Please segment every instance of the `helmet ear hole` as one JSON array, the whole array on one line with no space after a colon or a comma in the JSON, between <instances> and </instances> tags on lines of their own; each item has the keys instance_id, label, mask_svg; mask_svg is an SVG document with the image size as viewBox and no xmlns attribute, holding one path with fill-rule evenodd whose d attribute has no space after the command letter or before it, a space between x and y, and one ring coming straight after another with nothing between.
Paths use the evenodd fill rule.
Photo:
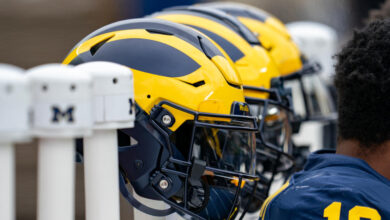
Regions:
<instances>
[{"instance_id":1,"label":"helmet ear hole","mask_svg":"<svg viewBox=\"0 0 390 220\"><path fill-rule=\"evenodd\" d=\"M150 93L149 95L148 93L147 98L150 99L151 97Z\"/></svg>"}]
</instances>

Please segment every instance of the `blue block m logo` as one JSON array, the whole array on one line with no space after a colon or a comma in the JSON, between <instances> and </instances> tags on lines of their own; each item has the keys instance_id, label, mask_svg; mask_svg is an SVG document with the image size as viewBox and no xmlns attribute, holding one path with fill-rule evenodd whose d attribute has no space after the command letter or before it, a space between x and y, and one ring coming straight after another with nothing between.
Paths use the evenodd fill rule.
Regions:
<instances>
[{"instance_id":1,"label":"blue block m logo","mask_svg":"<svg viewBox=\"0 0 390 220\"><path fill-rule=\"evenodd\" d=\"M74 113L74 108L73 106L69 107L64 111L63 111L58 107L53 105L52 110L53 113L52 122L58 122L63 119L70 123L74 122L73 111Z\"/></svg>"}]
</instances>

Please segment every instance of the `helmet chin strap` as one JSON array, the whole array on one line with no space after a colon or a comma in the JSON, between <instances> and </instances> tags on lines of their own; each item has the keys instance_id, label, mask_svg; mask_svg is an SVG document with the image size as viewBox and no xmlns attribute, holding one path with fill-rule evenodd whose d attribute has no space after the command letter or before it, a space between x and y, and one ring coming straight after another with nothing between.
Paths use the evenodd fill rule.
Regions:
<instances>
[{"instance_id":1,"label":"helmet chin strap","mask_svg":"<svg viewBox=\"0 0 390 220\"><path fill-rule=\"evenodd\" d=\"M144 205L134 198L132 194L128 191L124 178L121 173L119 175L120 191L124 198L135 208L147 214L154 216L167 216L171 214L175 211L172 207L168 209L164 210L162 210L154 209Z\"/></svg>"}]
</instances>

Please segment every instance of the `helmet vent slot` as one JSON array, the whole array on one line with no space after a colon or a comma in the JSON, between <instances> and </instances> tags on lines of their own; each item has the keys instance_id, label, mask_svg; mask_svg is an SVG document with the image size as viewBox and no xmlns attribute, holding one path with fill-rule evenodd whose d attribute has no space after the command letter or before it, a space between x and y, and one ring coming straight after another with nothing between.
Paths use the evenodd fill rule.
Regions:
<instances>
[{"instance_id":1,"label":"helmet vent slot","mask_svg":"<svg viewBox=\"0 0 390 220\"><path fill-rule=\"evenodd\" d=\"M183 81L181 81L187 84L191 85L195 87L199 87L203 85L205 85L205 81L203 80L193 83L191 83Z\"/></svg>"},{"instance_id":2,"label":"helmet vent slot","mask_svg":"<svg viewBox=\"0 0 390 220\"><path fill-rule=\"evenodd\" d=\"M152 34L158 34L169 35L173 35L173 34L167 31L162 30L158 29L147 29L145 30Z\"/></svg>"},{"instance_id":3,"label":"helmet vent slot","mask_svg":"<svg viewBox=\"0 0 390 220\"><path fill-rule=\"evenodd\" d=\"M108 41L113 37L115 36L113 35L111 36L108 38L107 38L91 47L90 50L91 55L94 56L99 49Z\"/></svg>"},{"instance_id":4,"label":"helmet vent slot","mask_svg":"<svg viewBox=\"0 0 390 220\"><path fill-rule=\"evenodd\" d=\"M205 83L205 81L203 80L198 82L197 82L191 85L195 86L193 87L198 87L204 85Z\"/></svg>"},{"instance_id":5,"label":"helmet vent slot","mask_svg":"<svg viewBox=\"0 0 390 220\"><path fill-rule=\"evenodd\" d=\"M229 82L227 82L229 85L237 89L242 89L241 86L233 84Z\"/></svg>"}]
</instances>

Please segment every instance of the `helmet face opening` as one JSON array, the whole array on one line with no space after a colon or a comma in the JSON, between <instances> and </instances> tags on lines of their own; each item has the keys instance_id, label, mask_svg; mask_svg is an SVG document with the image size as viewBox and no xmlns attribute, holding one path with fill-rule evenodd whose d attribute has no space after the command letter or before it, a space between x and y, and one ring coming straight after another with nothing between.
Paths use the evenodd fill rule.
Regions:
<instances>
[{"instance_id":1,"label":"helmet face opening","mask_svg":"<svg viewBox=\"0 0 390 220\"><path fill-rule=\"evenodd\" d=\"M175 135L173 142L180 152L185 153L191 156L188 158L205 161L210 168L227 170L233 172L239 172L254 175L255 149L255 134L251 132L239 130L223 128L215 128L214 125L223 126L236 126L244 128L254 128L251 122L237 120L230 122L218 121L200 120L197 122L188 122L178 129ZM195 127L192 146L186 145L179 145L179 143L184 143L183 138L187 140L188 136L184 136L190 126L192 130ZM213 171L209 170L205 175L213 175ZM192 149L192 155L188 151Z\"/></svg>"},{"instance_id":2,"label":"helmet face opening","mask_svg":"<svg viewBox=\"0 0 390 220\"><path fill-rule=\"evenodd\" d=\"M262 142L269 143L280 149L282 151L286 153L291 154L292 153L291 134L291 128L289 120L291 119L292 113L285 109L277 105L261 103L255 104L249 104L250 108L253 115L259 118L261 131L257 136L261 136Z\"/></svg>"}]
</instances>

